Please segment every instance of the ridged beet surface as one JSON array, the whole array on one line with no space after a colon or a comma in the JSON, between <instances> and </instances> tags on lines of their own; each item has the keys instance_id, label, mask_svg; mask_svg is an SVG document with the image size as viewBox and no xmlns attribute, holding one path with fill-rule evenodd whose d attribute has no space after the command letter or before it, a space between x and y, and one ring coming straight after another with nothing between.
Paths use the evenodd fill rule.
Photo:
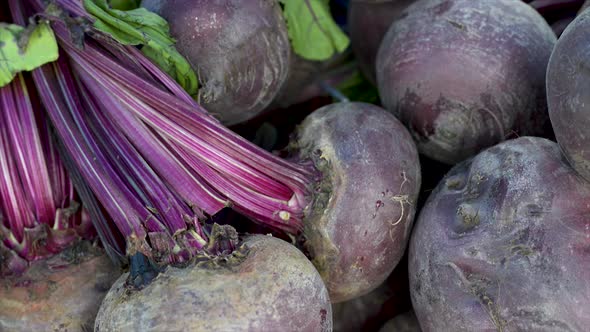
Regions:
<instances>
[{"instance_id":1,"label":"ridged beet surface","mask_svg":"<svg viewBox=\"0 0 590 332\"><path fill-rule=\"evenodd\" d=\"M305 220L305 247L323 278L330 292L330 298L334 303L349 300L367 293L382 284L403 256L413 223L421 177L417 149L408 132L396 118L380 107L364 103L337 103L320 108L307 117L300 126L297 138L293 145L299 147L302 160L310 158L323 175L323 179L315 189L314 200Z\"/></svg>"},{"instance_id":2,"label":"ridged beet surface","mask_svg":"<svg viewBox=\"0 0 590 332\"><path fill-rule=\"evenodd\" d=\"M454 167L433 192L421 212L412 235L409 254L410 290L415 311L423 331L586 331L590 323L590 220L590 184L577 175L561 154L556 143L540 138L524 137L501 143Z\"/></svg>"}]
</instances>

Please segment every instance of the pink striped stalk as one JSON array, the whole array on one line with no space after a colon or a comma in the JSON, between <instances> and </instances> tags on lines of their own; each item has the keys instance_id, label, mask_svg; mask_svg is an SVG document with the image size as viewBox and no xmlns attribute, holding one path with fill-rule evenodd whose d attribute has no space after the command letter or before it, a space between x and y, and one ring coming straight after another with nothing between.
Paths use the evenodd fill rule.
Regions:
<instances>
[{"instance_id":1,"label":"pink striped stalk","mask_svg":"<svg viewBox=\"0 0 590 332\"><path fill-rule=\"evenodd\" d=\"M45 117L40 106L29 93L25 76L20 73L10 84L0 89L0 166L0 245L0 250L5 258L0 267L0 275L23 273L30 262L58 253L79 239L92 239L96 234L88 218L84 218L72 184L68 177L50 137Z\"/></svg>"}]
</instances>

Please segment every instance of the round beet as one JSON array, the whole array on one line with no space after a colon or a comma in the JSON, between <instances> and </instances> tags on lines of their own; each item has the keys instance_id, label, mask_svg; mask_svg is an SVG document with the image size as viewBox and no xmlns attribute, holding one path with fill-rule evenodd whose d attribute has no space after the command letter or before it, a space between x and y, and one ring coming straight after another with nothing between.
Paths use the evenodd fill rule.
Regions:
<instances>
[{"instance_id":1,"label":"round beet","mask_svg":"<svg viewBox=\"0 0 590 332\"><path fill-rule=\"evenodd\" d=\"M330 292L330 297L333 303L345 301L368 293L382 283L392 271L404 253L412 225L421 178L417 149L408 132L396 118L379 107L363 103L336 103L317 110L306 118L300 127L294 145L299 148L301 159L311 159L322 174L322 180L316 186L313 201L304 221L305 247L323 278Z\"/></svg>"},{"instance_id":2,"label":"round beet","mask_svg":"<svg viewBox=\"0 0 590 332\"><path fill-rule=\"evenodd\" d=\"M184 268L168 267L148 285L139 291L129 288L126 283L129 274L123 275L115 284L104 300L96 320L95 330L99 332L116 331L234 331L242 330L253 331L332 331L332 312L328 293L318 273L307 259L298 249L284 241L268 236L257 235L246 238L241 247L230 256L201 261Z\"/></svg>"},{"instance_id":3,"label":"round beet","mask_svg":"<svg viewBox=\"0 0 590 332\"><path fill-rule=\"evenodd\" d=\"M433 192L420 214L412 236L409 255L410 290L415 311L423 331L585 331L590 324L590 220L590 186L568 166L556 143L540 138L525 137L499 144L454 167Z\"/></svg>"},{"instance_id":4,"label":"round beet","mask_svg":"<svg viewBox=\"0 0 590 332\"><path fill-rule=\"evenodd\" d=\"M253 117L268 106L278 92L288 73L291 49L284 20L279 5L276 1L260 0L144 0L141 5L159 14L169 22L171 35L177 40L176 46L179 52L185 56L195 70L202 85L199 93L200 103L211 113L227 125L237 124Z\"/></svg>"},{"instance_id":5,"label":"round beet","mask_svg":"<svg viewBox=\"0 0 590 332\"><path fill-rule=\"evenodd\" d=\"M538 134L546 123L545 73L548 60L556 40L555 35L548 24L533 8L520 0L420 0L407 8L402 17L393 23L382 43L377 56L378 88L384 105L408 127L418 145L420 152L438 161L453 164L505 139L514 131L520 134Z\"/></svg>"},{"instance_id":6,"label":"round beet","mask_svg":"<svg viewBox=\"0 0 590 332\"><path fill-rule=\"evenodd\" d=\"M550 60L547 73L547 94L550 118L558 142L571 165L586 179L590 181L590 60L590 44L586 42L590 39L590 11L584 11L576 19L564 32L557 43Z\"/></svg>"},{"instance_id":7,"label":"round beet","mask_svg":"<svg viewBox=\"0 0 590 332\"><path fill-rule=\"evenodd\" d=\"M21 331L25 332L34 331L90 331L94 325L94 321L101 302L107 292L120 274L119 270L109 259L102 250L84 243L75 246L47 259L40 260L32 263L23 275L8 277L4 277L0 282L0 331Z\"/></svg>"},{"instance_id":8,"label":"round beet","mask_svg":"<svg viewBox=\"0 0 590 332\"><path fill-rule=\"evenodd\" d=\"M348 12L348 23L352 49L358 61L361 70L371 83L376 84L376 58L378 50L382 40L393 21L399 17L404 9L417 0L351 0Z\"/></svg>"}]
</instances>

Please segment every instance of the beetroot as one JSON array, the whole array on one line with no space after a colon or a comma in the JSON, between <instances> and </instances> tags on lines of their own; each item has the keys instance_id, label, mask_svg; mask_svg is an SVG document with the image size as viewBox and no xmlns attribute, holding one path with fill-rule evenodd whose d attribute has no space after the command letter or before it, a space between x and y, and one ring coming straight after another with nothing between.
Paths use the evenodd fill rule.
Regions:
<instances>
[{"instance_id":1,"label":"beetroot","mask_svg":"<svg viewBox=\"0 0 590 332\"><path fill-rule=\"evenodd\" d=\"M417 150L408 132L399 121L379 107L363 103L337 103L317 110L306 118L299 128L296 140L293 145L300 148L300 159L311 159L323 176L321 181L316 184L313 201L304 221L305 247L326 283L333 303L348 300L367 293L382 283L392 271L404 253L412 225L421 178Z\"/></svg>"},{"instance_id":2,"label":"beetroot","mask_svg":"<svg viewBox=\"0 0 590 332\"><path fill-rule=\"evenodd\" d=\"M111 286L120 274L118 267L114 266L101 249L91 246L86 241L68 249L48 259L40 260L32 263L23 275L4 277L0 281L0 331L91 331L97 313L102 300Z\"/></svg>"},{"instance_id":3,"label":"beetroot","mask_svg":"<svg viewBox=\"0 0 590 332\"><path fill-rule=\"evenodd\" d=\"M411 240L409 256L410 289L414 308L422 329L428 331L582 331L590 325L590 258L590 223L588 217L590 210L590 185L576 174L569 166L555 143L541 138L524 137L497 145L454 167L432 193L417 222Z\"/></svg>"},{"instance_id":4,"label":"beetroot","mask_svg":"<svg viewBox=\"0 0 590 332\"><path fill-rule=\"evenodd\" d=\"M515 131L521 135L541 133L546 122L545 73L548 60L556 39L555 35L544 19L530 6L518 0L421 0L408 7L401 18L393 23L382 43L377 58L378 87L384 105L408 127L418 145L420 152L438 161L453 164L505 139Z\"/></svg>"},{"instance_id":5,"label":"beetroot","mask_svg":"<svg viewBox=\"0 0 590 332\"><path fill-rule=\"evenodd\" d=\"M115 284L104 300L96 320L95 332L115 331L231 331L240 330L263 331L332 331L332 312L328 293L319 275L313 266L299 250L284 241L268 236L257 235L246 238L240 248L229 256L203 259L183 268L168 267L140 292L125 284L129 274L123 275Z\"/></svg>"},{"instance_id":6,"label":"beetroot","mask_svg":"<svg viewBox=\"0 0 590 332\"><path fill-rule=\"evenodd\" d=\"M361 70L371 83L376 84L376 59L378 50L382 40L392 23L400 16L404 9L417 0L351 0L348 12L348 21L352 48L358 61Z\"/></svg>"},{"instance_id":7,"label":"beetroot","mask_svg":"<svg viewBox=\"0 0 590 332\"><path fill-rule=\"evenodd\" d=\"M211 113L227 125L237 124L253 117L269 105L278 92L288 73L291 49L284 20L279 5L275 1L259 0L220 1L198 0L144 0L141 5L163 16L169 22L171 35L177 40L176 46L179 52L185 56L197 73L202 84L199 94L201 104Z\"/></svg>"},{"instance_id":8,"label":"beetroot","mask_svg":"<svg viewBox=\"0 0 590 332\"><path fill-rule=\"evenodd\" d=\"M590 95L588 91L590 87L590 72L586 69L590 68L590 46L586 41L590 36L590 11L585 11L579 15L573 23L568 27L560 38L551 56L547 73L547 90L550 119L554 129L557 140L568 160L574 169L586 179L590 181Z\"/></svg>"}]
</instances>

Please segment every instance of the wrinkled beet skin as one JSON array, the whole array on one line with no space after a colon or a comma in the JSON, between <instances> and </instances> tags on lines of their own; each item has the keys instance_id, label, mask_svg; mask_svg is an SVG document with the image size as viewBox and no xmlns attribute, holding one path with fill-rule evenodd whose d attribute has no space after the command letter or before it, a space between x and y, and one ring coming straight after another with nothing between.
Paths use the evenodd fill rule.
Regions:
<instances>
[{"instance_id":1,"label":"wrinkled beet skin","mask_svg":"<svg viewBox=\"0 0 590 332\"><path fill-rule=\"evenodd\" d=\"M398 18L404 9L417 0L391 0L379 1L351 0L348 11L348 20L350 35L352 49L359 63L360 69L370 82L376 85L376 65L375 67L377 53L382 40L393 21Z\"/></svg>"},{"instance_id":2,"label":"wrinkled beet skin","mask_svg":"<svg viewBox=\"0 0 590 332\"><path fill-rule=\"evenodd\" d=\"M382 43L377 56L378 87L384 105L408 127L418 145L420 152L438 161L454 164L475 154L482 149L502 141L515 130L520 134L537 135L547 123L545 89L545 73L549 57L556 40L555 35L544 19L533 9L522 1L508 0L420 0L407 8L400 18L392 24Z\"/></svg>"},{"instance_id":3,"label":"wrinkled beet skin","mask_svg":"<svg viewBox=\"0 0 590 332\"><path fill-rule=\"evenodd\" d=\"M585 11L567 28L559 40L550 59L547 74L547 93L550 119L555 132L556 138L568 160L574 169L586 179L590 181L590 45L588 41L590 37L590 11Z\"/></svg>"},{"instance_id":4,"label":"wrinkled beet skin","mask_svg":"<svg viewBox=\"0 0 590 332\"><path fill-rule=\"evenodd\" d=\"M77 254L78 262L72 262L68 255L61 254L48 259L33 262L25 273L19 276L5 277L0 281L0 331L23 332L37 331L74 332L91 331L102 299L120 274L119 269L113 265L107 256L103 251L93 247L91 250Z\"/></svg>"},{"instance_id":5,"label":"wrinkled beet skin","mask_svg":"<svg viewBox=\"0 0 590 332\"><path fill-rule=\"evenodd\" d=\"M227 125L233 125L252 118L270 104L288 75L291 50L286 27L278 2L265 0L144 0L141 5L158 13L169 22L171 35L177 40L176 48L187 58L197 73L202 84L200 88L200 103L211 113Z\"/></svg>"},{"instance_id":6,"label":"wrinkled beet skin","mask_svg":"<svg viewBox=\"0 0 590 332\"><path fill-rule=\"evenodd\" d=\"M327 290L315 268L298 249L284 241L268 236L255 235L245 239L244 244L250 248L245 260L230 266L214 267L203 265L192 266L182 269L169 267L145 288L139 291L126 290L127 274L123 275L115 284L104 300L96 320L95 332L118 331L292 331L332 331L332 310Z\"/></svg>"},{"instance_id":7,"label":"wrinkled beet skin","mask_svg":"<svg viewBox=\"0 0 590 332\"><path fill-rule=\"evenodd\" d=\"M417 149L408 132L396 118L378 106L362 103L336 103L317 110L305 119L299 129L296 145L300 148L302 158L312 158L332 188L328 200L320 203L316 198L304 221L306 238L305 247L323 278L330 292L330 297L333 303L349 300L367 293L379 286L393 270L404 253L412 226L421 178Z\"/></svg>"},{"instance_id":8,"label":"wrinkled beet skin","mask_svg":"<svg viewBox=\"0 0 590 332\"><path fill-rule=\"evenodd\" d=\"M586 331L590 323L590 220L590 186L569 167L555 143L541 138L524 137L500 144L453 168L434 191L420 214L412 235L409 253L410 290L415 311L423 331Z\"/></svg>"}]
</instances>

